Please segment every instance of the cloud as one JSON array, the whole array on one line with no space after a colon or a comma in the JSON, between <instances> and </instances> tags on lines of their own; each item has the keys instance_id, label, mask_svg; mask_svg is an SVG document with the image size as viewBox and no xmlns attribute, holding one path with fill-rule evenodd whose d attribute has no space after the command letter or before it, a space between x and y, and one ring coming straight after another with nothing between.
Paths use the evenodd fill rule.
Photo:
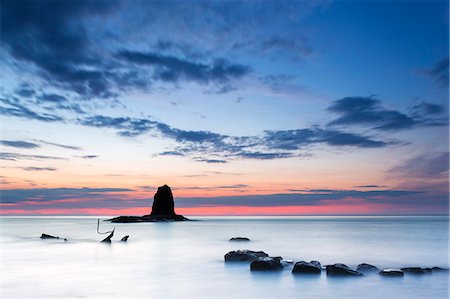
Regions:
<instances>
[{"instance_id":1,"label":"cloud","mask_svg":"<svg viewBox=\"0 0 450 299\"><path fill-rule=\"evenodd\" d=\"M147 132L156 127L157 122L153 121L149 119L144 119L125 117L112 117L100 115L96 115L94 116L90 116L86 118L78 120L81 125L92 127L105 128L111 128L117 130L119 135L129 137L134 137L142 134Z\"/></svg>"},{"instance_id":2,"label":"cloud","mask_svg":"<svg viewBox=\"0 0 450 299\"><path fill-rule=\"evenodd\" d=\"M385 188L388 186L376 185L362 185L358 186L353 186L356 188Z\"/></svg>"},{"instance_id":3,"label":"cloud","mask_svg":"<svg viewBox=\"0 0 450 299\"><path fill-rule=\"evenodd\" d=\"M62 122L63 118L60 116L54 114L37 112L30 109L21 104L18 99L14 98L8 100L8 99L4 98L0 98L2 106L0 106L0 114L6 116L12 116L21 118L29 120L37 120L47 122Z\"/></svg>"},{"instance_id":4,"label":"cloud","mask_svg":"<svg viewBox=\"0 0 450 299\"><path fill-rule=\"evenodd\" d=\"M26 82L22 82L15 90L15 94L22 97L30 97L34 96L36 92L35 91L32 85Z\"/></svg>"},{"instance_id":5,"label":"cloud","mask_svg":"<svg viewBox=\"0 0 450 299\"><path fill-rule=\"evenodd\" d=\"M172 56L163 55L158 53L123 50L118 53L118 57L141 66L149 66L153 67L154 79L175 83L183 80L188 81L193 81L203 83L223 83L235 78L239 78L249 73L250 67L238 64L232 64L223 59L216 59L210 64L204 64L182 59Z\"/></svg>"},{"instance_id":6,"label":"cloud","mask_svg":"<svg viewBox=\"0 0 450 299\"><path fill-rule=\"evenodd\" d=\"M41 147L38 144L25 141L21 141L15 140L16 141L10 140L0 140L0 143L1 145L10 147L28 149Z\"/></svg>"},{"instance_id":7,"label":"cloud","mask_svg":"<svg viewBox=\"0 0 450 299\"><path fill-rule=\"evenodd\" d=\"M23 170L28 171L57 171L57 169L52 167L22 167Z\"/></svg>"},{"instance_id":8,"label":"cloud","mask_svg":"<svg viewBox=\"0 0 450 299\"><path fill-rule=\"evenodd\" d=\"M89 38L86 27L79 20L94 16L107 15L116 5L116 1L84 1L70 2L64 1L26 2L6 0L2 2L2 38L3 46L15 60L33 64L40 70L39 76L52 84L74 91L80 95L101 97L110 96L108 80L105 76L105 72L101 69L101 63L91 50L89 51Z\"/></svg>"},{"instance_id":9,"label":"cloud","mask_svg":"<svg viewBox=\"0 0 450 299\"><path fill-rule=\"evenodd\" d=\"M78 150L76 151L82 150L82 148L78 146L67 145L51 142L46 141L42 140L34 140L43 144L49 145L66 149L74 150Z\"/></svg>"},{"instance_id":10,"label":"cloud","mask_svg":"<svg viewBox=\"0 0 450 299\"><path fill-rule=\"evenodd\" d=\"M330 126L334 126L338 125L343 126L359 125L368 126L375 130L386 131L393 131L407 129L422 126L443 126L448 125L448 119L441 119L427 118L431 114L438 114L444 111L443 107L433 104L425 103L416 107L416 114L419 110L420 114L411 115L395 110L388 110L381 106L381 101L371 97L347 97L334 101L332 105L328 107L329 111L339 114L341 116L327 124Z\"/></svg>"},{"instance_id":11,"label":"cloud","mask_svg":"<svg viewBox=\"0 0 450 299\"><path fill-rule=\"evenodd\" d=\"M415 178L420 179L420 178L429 180L434 179L441 179L448 180L449 170L449 152L440 152L436 153L429 153L418 155L414 157L407 160L401 164L390 169L389 172L390 174L394 174L403 178Z\"/></svg>"},{"instance_id":12,"label":"cloud","mask_svg":"<svg viewBox=\"0 0 450 299\"><path fill-rule=\"evenodd\" d=\"M0 160L14 161L23 160L66 160L65 158L52 156L40 155L30 155L14 153L6 152L0 152Z\"/></svg>"},{"instance_id":13,"label":"cloud","mask_svg":"<svg viewBox=\"0 0 450 299\"><path fill-rule=\"evenodd\" d=\"M433 78L434 78L435 82L442 87L447 88L448 88L449 84L449 57L447 57L437 63L430 69L425 71L425 73Z\"/></svg>"},{"instance_id":14,"label":"cloud","mask_svg":"<svg viewBox=\"0 0 450 299\"><path fill-rule=\"evenodd\" d=\"M71 198L96 198L113 193L131 192L133 190L125 188L36 188L34 189L10 189L2 190L1 202L19 202L30 201L45 202Z\"/></svg>"},{"instance_id":15,"label":"cloud","mask_svg":"<svg viewBox=\"0 0 450 299\"><path fill-rule=\"evenodd\" d=\"M78 156L79 158L88 159L94 159L98 157L98 155L84 155L82 156Z\"/></svg>"}]
</instances>

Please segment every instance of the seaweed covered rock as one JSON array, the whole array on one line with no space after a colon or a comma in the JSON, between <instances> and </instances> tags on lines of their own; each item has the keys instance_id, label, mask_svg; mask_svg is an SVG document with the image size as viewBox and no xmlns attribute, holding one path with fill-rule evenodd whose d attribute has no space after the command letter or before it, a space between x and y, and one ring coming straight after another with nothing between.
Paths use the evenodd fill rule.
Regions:
<instances>
[{"instance_id":1,"label":"seaweed covered rock","mask_svg":"<svg viewBox=\"0 0 450 299\"><path fill-rule=\"evenodd\" d=\"M322 269L321 266L320 262L316 261L307 262L305 261L296 262L292 270L292 273L297 274L320 274Z\"/></svg>"},{"instance_id":2,"label":"seaweed covered rock","mask_svg":"<svg viewBox=\"0 0 450 299\"><path fill-rule=\"evenodd\" d=\"M225 254L224 258L226 262L243 261L252 261L256 260L260 258L268 257L270 256L266 253L262 251L258 251L246 250L247 249L243 250L231 251L226 254Z\"/></svg>"}]
</instances>

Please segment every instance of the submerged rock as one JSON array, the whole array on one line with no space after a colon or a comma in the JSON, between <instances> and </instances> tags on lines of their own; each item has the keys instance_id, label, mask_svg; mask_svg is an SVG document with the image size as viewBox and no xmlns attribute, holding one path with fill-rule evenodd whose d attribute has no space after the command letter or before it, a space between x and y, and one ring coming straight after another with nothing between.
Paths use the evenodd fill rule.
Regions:
<instances>
[{"instance_id":1,"label":"submerged rock","mask_svg":"<svg viewBox=\"0 0 450 299\"><path fill-rule=\"evenodd\" d=\"M345 264L337 263L338 264L331 265L327 265L326 267L326 271L327 275L346 276L360 276L364 275L360 272L355 270L353 270L346 265Z\"/></svg>"},{"instance_id":2,"label":"submerged rock","mask_svg":"<svg viewBox=\"0 0 450 299\"><path fill-rule=\"evenodd\" d=\"M444 271L448 271L448 269L439 267L432 267L431 269L434 273L435 271L437 272Z\"/></svg>"},{"instance_id":3,"label":"submerged rock","mask_svg":"<svg viewBox=\"0 0 450 299\"><path fill-rule=\"evenodd\" d=\"M251 262L250 266L250 270L253 271L272 271L279 270L283 269L282 258L283 257L261 257L263 258L258 258L258 259Z\"/></svg>"},{"instance_id":4,"label":"submerged rock","mask_svg":"<svg viewBox=\"0 0 450 299\"><path fill-rule=\"evenodd\" d=\"M320 274L322 269L321 266L320 262L316 261L307 262L305 261L296 262L292 270L292 273L297 274Z\"/></svg>"},{"instance_id":5,"label":"submerged rock","mask_svg":"<svg viewBox=\"0 0 450 299\"><path fill-rule=\"evenodd\" d=\"M65 238L61 238L58 236L54 236L47 234L43 233L40 238L43 239L61 239L65 241L67 241L67 239Z\"/></svg>"},{"instance_id":6,"label":"submerged rock","mask_svg":"<svg viewBox=\"0 0 450 299\"><path fill-rule=\"evenodd\" d=\"M400 269L405 273L416 274L420 274L431 273L432 269L433 268L429 268L413 267L405 267Z\"/></svg>"},{"instance_id":7,"label":"submerged rock","mask_svg":"<svg viewBox=\"0 0 450 299\"><path fill-rule=\"evenodd\" d=\"M379 272L379 269L375 266L370 264L364 263L358 265L356 270L363 273L378 272Z\"/></svg>"},{"instance_id":8,"label":"submerged rock","mask_svg":"<svg viewBox=\"0 0 450 299\"><path fill-rule=\"evenodd\" d=\"M120 241L123 242L127 242L127 241L129 237L129 235L124 236Z\"/></svg>"},{"instance_id":9,"label":"submerged rock","mask_svg":"<svg viewBox=\"0 0 450 299\"><path fill-rule=\"evenodd\" d=\"M228 240L230 241L250 241L250 239L246 237L234 237L230 239Z\"/></svg>"},{"instance_id":10,"label":"submerged rock","mask_svg":"<svg viewBox=\"0 0 450 299\"><path fill-rule=\"evenodd\" d=\"M394 276L399 277L404 275L404 272L402 270L398 269L385 269L381 271L380 270L379 274L385 276Z\"/></svg>"},{"instance_id":11,"label":"submerged rock","mask_svg":"<svg viewBox=\"0 0 450 299\"><path fill-rule=\"evenodd\" d=\"M252 261L256 260L260 258L268 257L270 256L266 253L262 251L241 250L236 250L238 251L231 251L226 254L225 254L224 258L226 262L235 261Z\"/></svg>"},{"instance_id":12,"label":"submerged rock","mask_svg":"<svg viewBox=\"0 0 450 299\"><path fill-rule=\"evenodd\" d=\"M171 189L167 184L163 186L159 187L155 195L154 196L154 200L152 206L152 210L149 215L139 216L121 216L113 218L107 220L116 223L125 223L148 222L162 222L181 221L185 221L190 220L185 217L181 215L176 214L174 208L174 199L172 194Z\"/></svg>"}]
</instances>

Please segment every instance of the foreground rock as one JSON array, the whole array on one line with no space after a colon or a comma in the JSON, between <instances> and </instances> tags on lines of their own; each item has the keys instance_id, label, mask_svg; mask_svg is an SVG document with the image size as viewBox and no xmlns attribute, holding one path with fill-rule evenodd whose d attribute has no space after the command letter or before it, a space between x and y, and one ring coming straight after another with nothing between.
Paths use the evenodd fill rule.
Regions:
<instances>
[{"instance_id":1,"label":"foreground rock","mask_svg":"<svg viewBox=\"0 0 450 299\"><path fill-rule=\"evenodd\" d=\"M185 221L190 220L181 215L176 214L174 208L174 201L170 186L165 185L160 187L159 188L154 196L154 200L152 206L152 210L149 215L139 216L121 216L113 218L108 220L114 223L125 223L148 222L160 222L181 221Z\"/></svg>"},{"instance_id":2,"label":"foreground rock","mask_svg":"<svg viewBox=\"0 0 450 299\"><path fill-rule=\"evenodd\" d=\"M399 277L404 276L404 272L402 270L398 269L385 269L379 272L379 274L383 276L390 276Z\"/></svg>"},{"instance_id":3,"label":"foreground rock","mask_svg":"<svg viewBox=\"0 0 450 299\"><path fill-rule=\"evenodd\" d=\"M350 269L347 265L339 263L332 265L327 265L326 267L326 271L327 275L336 276L360 276L364 275L360 272L355 270Z\"/></svg>"},{"instance_id":4,"label":"foreground rock","mask_svg":"<svg viewBox=\"0 0 450 299\"><path fill-rule=\"evenodd\" d=\"M292 270L292 273L297 274L320 274L322 269L320 262L316 261L307 262L305 261L296 262Z\"/></svg>"},{"instance_id":5,"label":"foreground rock","mask_svg":"<svg viewBox=\"0 0 450 299\"><path fill-rule=\"evenodd\" d=\"M40 238L43 239L61 239L65 241L67 241L67 239L65 238L61 238L58 236L54 236L43 233Z\"/></svg>"},{"instance_id":6,"label":"foreground rock","mask_svg":"<svg viewBox=\"0 0 450 299\"><path fill-rule=\"evenodd\" d=\"M120 241L123 242L127 242L127 241L129 237L129 235L124 236Z\"/></svg>"},{"instance_id":7,"label":"foreground rock","mask_svg":"<svg viewBox=\"0 0 450 299\"><path fill-rule=\"evenodd\" d=\"M253 271L272 271L281 270L283 269L282 258L283 257L261 257L263 258L258 258L258 259L251 262L250 266L250 270Z\"/></svg>"},{"instance_id":8,"label":"foreground rock","mask_svg":"<svg viewBox=\"0 0 450 299\"><path fill-rule=\"evenodd\" d=\"M406 267L401 269L404 273L417 274L423 274L430 273L432 272L432 268L428 268L414 267Z\"/></svg>"},{"instance_id":9,"label":"foreground rock","mask_svg":"<svg viewBox=\"0 0 450 299\"><path fill-rule=\"evenodd\" d=\"M379 269L375 266L370 264L364 263L358 265L356 270L363 273L370 273L379 272Z\"/></svg>"},{"instance_id":10,"label":"foreground rock","mask_svg":"<svg viewBox=\"0 0 450 299\"><path fill-rule=\"evenodd\" d=\"M448 269L439 267L433 267L430 269L434 272L437 271L435 272L448 271Z\"/></svg>"},{"instance_id":11,"label":"foreground rock","mask_svg":"<svg viewBox=\"0 0 450 299\"><path fill-rule=\"evenodd\" d=\"M250 239L246 237L234 237L230 239L228 240L230 241L250 241Z\"/></svg>"},{"instance_id":12,"label":"foreground rock","mask_svg":"<svg viewBox=\"0 0 450 299\"><path fill-rule=\"evenodd\" d=\"M262 251L241 250L236 250L238 251L231 251L226 254L225 254L224 258L226 262L232 262L239 261L237 262L246 261L253 261L258 259L261 258L269 257L270 256L266 253Z\"/></svg>"}]
</instances>

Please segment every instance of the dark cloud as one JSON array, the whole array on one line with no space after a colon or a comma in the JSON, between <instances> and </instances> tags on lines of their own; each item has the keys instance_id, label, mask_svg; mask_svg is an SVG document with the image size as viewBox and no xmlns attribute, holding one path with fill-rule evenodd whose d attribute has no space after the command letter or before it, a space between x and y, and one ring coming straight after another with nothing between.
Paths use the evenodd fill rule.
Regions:
<instances>
[{"instance_id":1,"label":"dark cloud","mask_svg":"<svg viewBox=\"0 0 450 299\"><path fill-rule=\"evenodd\" d=\"M0 144L4 146L28 149L41 147L38 144L25 141L14 140L0 140Z\"/></svg>"},{"instance_id":2,"label":"dark cloud","mask_svg":"<svg viewBox=\"0 0 450 299\"><path fill-rule=\"evenodd\" d=\"M412 107L413 112L418 116L424 116L440 114L444 113L445 111L444 107L440 105L435 104L422 101L421 103L417 104Z\"/></svg>"},{"instance_id":3,"label":"dark cloud","mask_svg":"<svg viewBox=\"0 0 450 299\"><path fill-rule=\"evenodd\" d=\"M416 156L406 161L402 164L392 168L388 171L392 175L397 175L403 178L412 178L435 179L443 179L448 180L449 170L449 152L442 152L438 153L428 153Z\"/></svg>"},{"instance_id":4,"label":"dark cloud","mask_svg":"<svg viewBox=\"0 0 450 299\"><path fill-rule=\"evenodd\" d=\"M67 145L51 142L46 141L42 140L34 140L37 142L44 144L49 145L66 149L75 150L80 151L78 150L82 150L82 148L78 146Z\"/></svg>"},{"instance_id":5,"label":"dark cloud","mask_svg":"<svg viewBox=\"0 0 450 299\"><path fill-rule=\"evenodd\" d=\"M52 156L40 155L30 155L14 153L6 152L0 152L0 160L14 161L23 160L66 160L65 158Z\"/></svg>"},{"instance_id":6,"label":"dark cloud","mask_svg":"<svg viewBox=\"0 0 450 299\"><path fill-rule=\"evenodd\" d=\"M223 83L233 79L242 77L250 72L250 67L238 64L232 64L223 59L214 60L212 64L203 64L172 56L163 55L158 53L146 52L142 52L123 50L118 53L118 57L141 66L148 66L153 67L154 77L156 79L168 82L189 81L194 81L202 83Z\"/></svg>"},{"instance_id":7,"label":"dark cloud","mask_svg":"<svg viewBox=\"0 0 450 299\"><path fill-rule=\"evenodd\" d=\"M196 161L201 162L211 163L216 164L220 164L227 163L227 161L222 159L208 159L202 158L199 158L195 159Z\"/></svg>"},{"instance_id":8,"label":"dark cloud","mask_svg":"<svg viewBox=\"0 0 450 299\"><path fill-rule=\"evenodd\" d=\"M22 97L29 97L34 96L36 92L35 93L34 87L30 84L26 82L22 82L15 90L15 94Z\"/></svg>"},{"instance_id":9,"label":"dark cloud","mask_svg":"<svg viewBox=\"0 0 450 299\"><path fill-rule=\"evenodd\" d=\"M98 155L84 155L82 156L78 156L79 158L88 159L94 159L98 157Z\"/></svg>"},{"instance_id":10,"label":"dark cloud","mask_svg":"<svg viewBox=\"0 0 450 299\"><path fill-rule=\"evenodd\" d=\"M437 84L445 88L449 86L449 57L448 57L440 61L434 65L431 69L425 71L426 74L430 75L434 79Z\"/></svg>"},{"instance_id":11,"label":"dark cloud","mask_svg":"<svg viewBox=\"0 0 450 299\"><path fill-rule=\"evenodd\" d=\"M384 131L393 131L405 129L409 129L420 126L444 126L448 124L448 119L437 119L427 117L431 114L437 114L443 112L443 108L437 105L427 103L415 107L421 110L421 115L411 115L395 110L388 110L382 107L380 100L370 97L347 97L334 101L332 105L327 110L339 114L340 117L328 123L330 126L341 125L345 126L352 125L361 125L368 126L374 129Z\"/></svg>"},{"instance_id":12,"label":"dark cloud","mask_svg":"<svg viewBox=\"0 0 450 299\"><path fill-rule=\"evenodd\" d=\"M36 103L41 106L49 110L65 110L73 112L77 114L86 114L86 111L82 108L80 104L70 101L65 97L57 94L51 93L45 93L36 97L37 100Z\"/></svg>"},{"instance_id":13,"label":"dark cloud","mask_svg":"<svg viewBox=\"0 0 450 299\"><path fill-rule=\"evenodd\" d=\"M15 60L33 64L39 69L41 77L52 83L85 96L106 97L111 95L108 79L102 69L102 64L90 49L90 42L86 28L81 20L86 17L106 15L116 6L116 1L20 1L6 0L2 2L1 18L3 46Z\"/></svg>"},{"instance_id":14,"label":"dark cloud","mask_svg":"<svg viewBox=\"0 0 450 299\"><path fill-rule=\"evenodd\" d=\"M23 167L22 169L26 171L57 171L57 169L53 167Z\"/></svg>"},{"instance_id":15,"label":"dark cloud","mask_svg":"<svg viewBox=\"0 0 450 299\"><path fill-rule=\"evenodd\" d=\"M123 188L38 188L34 189L14 189L2 190L1 202L19 202L30 201L45 202L63 199L72 198L97 198L109 193L124 192L129 192L134 190Z\"/></svg>"},{"instance_id":16,"label":"dark cloud","mask_svg":"<svg viewBox=\"0 0 450 299\"><path fill-rule=\"evenodd\" d=\"M362 185L358 186L353 186L356 188L386 188L386 186L378 185Z\"/></svg>"},{"instance_id":17,"label":"dark cloud","mask_svg":"<svg viewBox=\"0 0 450 299\"><path fill-rule=\"evenodd\" d=\"M156 127L157 122L148 119L144 119L125 117L112 117L99 115L95 115L83 119L79 119L79 123L85 126L95 127L102 128L111 128L117 130L119 135L127 137L133 137L147 132Z\"/></svg>"},{"instance_id":18,"label":"dark cloud","mask_svg":"<svg viewBox=\"0 0 450 299\"><path fill-rule=\"evenodd\" d=\"M37 120L47 122L62 122L64 119L60 116L54 114L37 112L30 109L21 104L19 100L15 98L8 99L4 98L1 98L0 101L2 105L0 108L0 114L6 116L12 116L21 118L29 120Z\"/></svg>"}]
</instances>

